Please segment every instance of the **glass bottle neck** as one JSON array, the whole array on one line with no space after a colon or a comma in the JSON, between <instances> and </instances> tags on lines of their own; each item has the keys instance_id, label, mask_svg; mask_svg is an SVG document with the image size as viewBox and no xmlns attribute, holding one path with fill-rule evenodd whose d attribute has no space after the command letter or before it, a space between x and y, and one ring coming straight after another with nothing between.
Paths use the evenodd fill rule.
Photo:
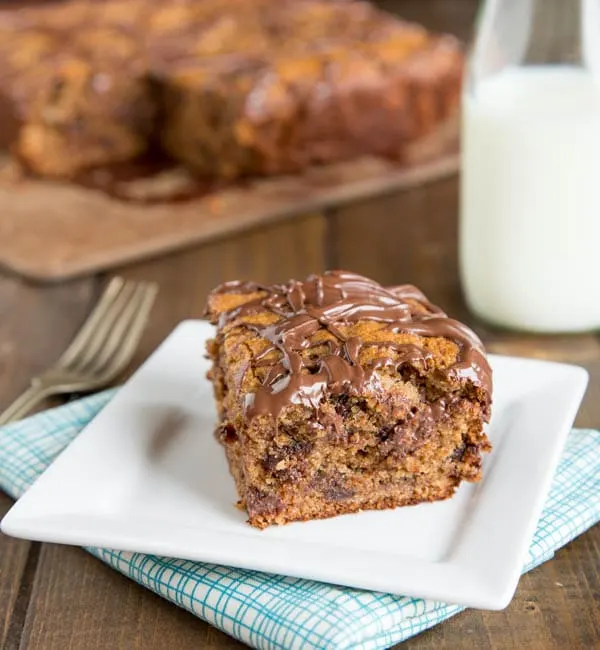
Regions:
<instances>
[{"instance_id":1,"label":"glass bottle neck","mask_svg":"<svg viewBox=\"0 0 600 650\"><path fill-rule=\"evenodd\" d=\"M470 60L468 83L471 87L480 81L508 67L536 65L564 65L581 67L600 79L600 0L484 0L480 11L473 48Z\"/></svg>"}]
</instances>

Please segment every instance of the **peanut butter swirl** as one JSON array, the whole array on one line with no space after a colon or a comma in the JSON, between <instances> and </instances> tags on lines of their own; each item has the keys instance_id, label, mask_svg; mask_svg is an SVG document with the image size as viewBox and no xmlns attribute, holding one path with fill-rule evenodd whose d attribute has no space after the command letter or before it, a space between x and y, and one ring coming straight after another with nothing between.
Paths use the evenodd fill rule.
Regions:
<instances>
[{"instance_id":1,"label":"peanut butter swirl","mask_svg":"<svg viewBox=\"0 0 600 650\"><path fill-rule=\"evenodd\" d=\"M246 396L245 408L248 418L262 413L276 416L288 404L302 404L317 408L325 395L345 393L359 395L377 388L377 370L394 365L398 369L406 363L426 360L431 354L428 350L415 344L390 340L367 342L356 336L347 337L340 330L340 326L367 320L385 323L390 334L404 333L425 337L444 337L458 345L457 361L445 371L448 377L470 382L483 390L489 403L491 392L491 369L486 359L482 343L470 329L458 321L448 318L444 312L430 303L416 287L408 285L386 288L367 278L344 271L331 271L321 275L311 275L304 281L292 280L284 285L265 286L251 282L228 282L215 289L213 294L234 293L260 293L259 297L254 297L233 309L220 313L218 321L219 329L239 318L268 311L280 317L275 323L264 325L237 321L243 326L250 328L271 344L254 361L255 366L267 367L266 376L256 393ZM382 354L365 366L358 362L360 350L366 345L382 347ZM325 344L329 351L312 367L301 352ZM323 328L334 336L325 342L312 340L313 335ZM385 352L394 349L397 353L393 359ZM276 361L272 361L274 351L279 351Z\"/></svg>"}]
</instances>

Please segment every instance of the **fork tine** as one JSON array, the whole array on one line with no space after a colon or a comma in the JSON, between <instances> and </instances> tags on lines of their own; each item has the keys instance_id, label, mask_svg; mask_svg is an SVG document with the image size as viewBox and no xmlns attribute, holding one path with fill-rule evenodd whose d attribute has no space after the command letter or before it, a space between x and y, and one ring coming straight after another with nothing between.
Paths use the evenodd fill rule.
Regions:
<instances>
[{"instance_id":1,"label":"fork tine","mask_svg":"<svg viewBox=\"0 0 600 650\"><path fill-rule=\"evenodd\" d=\"M115 354L106 358L106 363L103 367L99 368L99 372L105 380L110 380L117 376L126 366L134 355L147 322L158 291L158 286L155 284L150 284L145 286L145 291L134 318L119 347L115 350Z\"/></svg>"},{"instance_id":2,"label":"fork tine","mask_svg":"<svg viewBox=\"0 0 600 650\"><path fill-rule=\"evenodd\" d=\"M81 328L72 342L58 360L57 365L66 366L70 364L88 344L96 329L102 321L106 313L111 307L119 295L124 285L124 280L119 277L115 277L108 284L96 306Z\"/></svg>"},{"instance_id":3,"label":"fork tine","mask_svg":"<svg viewBox=\"0 0 600 650\"><path fill-rule=\"evenodd\" d=\"M112 329L122 316L123 311L127 309L134 294L138 283L134 282L125 282L122 287L118 295L104 312L88 338L86 346L80 350L78 354L73 356L65 369L71 372L80 373L85 369L102 348Z\"/></svg>"},{"instance_id":4,"label":"fork tine","mask_svg":"<svg viewBox=\"0 0 600 650\"><path fill-rule=\"evenodd\" d=\"M156 286L142 284L136 287L128 305L123 310L119 318L113 325L102 347L95 356L91 358L84 370L96 376L101 376L105 374L105 369L110 366L111 358L120 356L120 351L128 345L131 329L138 319L138 315L145 315L144 320L145 324L149 310L147 306L147 302L151 308L156 292ZM151 295L151 301L148 300Z\"/></svg>"}]
</instances>

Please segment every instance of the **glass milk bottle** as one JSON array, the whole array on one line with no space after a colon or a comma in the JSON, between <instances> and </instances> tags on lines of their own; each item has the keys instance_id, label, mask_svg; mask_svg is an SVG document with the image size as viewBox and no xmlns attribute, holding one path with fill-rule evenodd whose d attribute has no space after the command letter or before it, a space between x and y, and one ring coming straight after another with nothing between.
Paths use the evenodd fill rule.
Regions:
<instances>
[{"instance_id":1,"label":"glass milk bottle","mask_svg":"<svg viewBox=\"0 0 600 650\"><path fill-rule=\"evenodd\" d=\"M459 247L462 282L468 305L482 319L503 327L536 332L577 332L600 327L600 0L489 0L482 5L475 42L465 81L463 101L461 202Z\"/></svg>"}]
</instances>

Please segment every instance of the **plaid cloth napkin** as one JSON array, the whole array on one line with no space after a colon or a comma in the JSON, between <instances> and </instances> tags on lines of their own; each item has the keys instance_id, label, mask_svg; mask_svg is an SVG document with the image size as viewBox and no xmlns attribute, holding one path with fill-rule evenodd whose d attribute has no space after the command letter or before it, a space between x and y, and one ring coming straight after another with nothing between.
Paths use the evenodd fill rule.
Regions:
<instances>
[{"instance_id":1,"label":"plaid cloth napkin","mask_svg":"<svg viewBox=\"0 0 600 650\"><path fill-rule=\"evenodd\" d=\"M89 547L89 552L130 578L249 645L261 649L322 649L326 648L374 650L391 646L443 621L464 609L460 606L346 588L305 580L183 560ZM575 429L570 435L543 513L531 545L524 572L551 558L555 551L600 520L600 431ZM110 399L113 393L109 391L40 414L0 430L0 485L10 496L19 497Z\"/></svg>"}]
</instances>

